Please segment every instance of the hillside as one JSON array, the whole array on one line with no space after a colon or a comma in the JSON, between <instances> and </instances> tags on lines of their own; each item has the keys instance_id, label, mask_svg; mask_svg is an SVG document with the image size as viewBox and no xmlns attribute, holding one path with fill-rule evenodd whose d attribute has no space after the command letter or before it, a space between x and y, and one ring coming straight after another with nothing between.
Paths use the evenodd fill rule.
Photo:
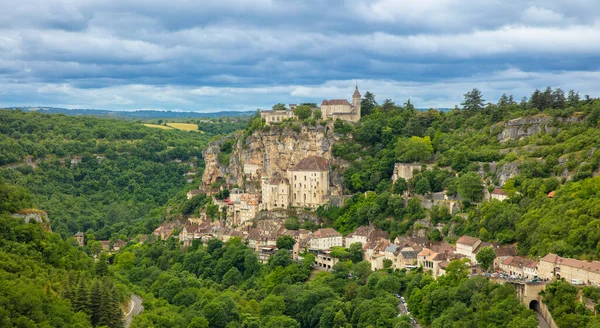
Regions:
<instances>
[{"instance_id":1,"label":"hillside","mask_svg":"<svg viewBox=\"0 0 600 328\"><path fill-rule=\"evenodd\" d=\"M331 226L345 235L359 226L373 224L390 233L390 239L407 234L434 234L435 239L444 238L451 242L465 234L505 244L518 244L520 253L539 257L551 252L566 256L600 259L596 238L588 235L600 217L584 204L597 202L598 194L587 189L598 181L600 153L596 151L600 133L598 122L600 115L600 101L589 98L581 100L573 90L567 98L561 89L536 91L530 100L519 103L504 95L497 103L478 103L462 109L418 111L409 103L398 105L388 100L382 105L375 104L373 95L363 99L362 108L372 108L358 123L307 120L264 125L257 115L246 131L209 145L205 153L208 160L202 184L206 190L224 183L259 190L260 178L244 175L244 164L257 163L264 177L286 169L304 157L315 154L328 160L332 168L330 180L333 195L346 195L340 198L331 197L333 203L317 210L323 226ZM582 190L587 191L576 193L580 202L571 219L552 219L564 206L567 190ZM509 197L505 202L490 199L490 195L495 189ZM470 91L466 96L465 103L473 103ZM553 191L557 194L554 199L546 196ZM540 209L547 211L546 215L539 214Z\"/></svg>"},{"instance_id":2,"label":"hillside","mask_svg":"<svg viewBox=\"0 0 600 328\"><path fill-rule=\"evenodd\" d=\"M103 119L88 117L74 117L17 111L0 111L0 177L11 183L22 186L29 190L33 205L49 214L53 231L60 233L65 238L81 231L94 234L96 239L125 239L132 235L149 233L162 219L168 200L190 188L189 181L198 184L202 173L203 161L201 152L210 139L216 136L218 122L210 123L211 129L204 133L146 128L140 124L113 119Z\"/></svg>"}]
</instances>

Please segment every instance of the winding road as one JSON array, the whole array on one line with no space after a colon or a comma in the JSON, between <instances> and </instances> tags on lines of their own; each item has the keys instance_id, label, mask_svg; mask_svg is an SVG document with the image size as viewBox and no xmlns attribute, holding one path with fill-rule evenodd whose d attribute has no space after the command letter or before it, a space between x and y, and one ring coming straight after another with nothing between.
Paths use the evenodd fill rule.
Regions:
<instances>
[{"instance_id":1,"label":"winding road","mask_svg":"<svg viewBox=\"0 0 600 328\"><path fill-rule=\"evenodd\" d=\"M144 308L142 304L143 301L141 297L137 295L133 294L132 293L130 301L129 312L125 314L125 323L124 327L127 328L130 326L134 316L136 316L143 312Z\"/></svg>"}]
</instances>

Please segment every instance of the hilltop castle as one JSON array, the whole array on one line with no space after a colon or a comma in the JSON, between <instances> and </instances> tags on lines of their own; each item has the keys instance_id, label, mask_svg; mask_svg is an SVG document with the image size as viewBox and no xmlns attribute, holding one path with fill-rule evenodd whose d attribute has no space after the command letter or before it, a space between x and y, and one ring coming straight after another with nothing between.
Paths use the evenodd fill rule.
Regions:
<instances>
[{"instance_id":1,"label":"hilltop castle","mask_svg":"<svg viewBox=\"0 0 600 328\"><path fill-rule=\"evenodd\" d=\"M323 100L320 109L324 120L331 118L333 120L339 119L351 122L356 122L360 120L361 114L361 95L358 90L358 86L356 85L355 90L352 96L352 104L345 99L339 99ZM265 120L266 124L277 123L289 119L295 118L293 110L296 105L290 105L290 109L284 110L277 110L261 111L261 117ZM313 108L313 110L319 109L319 108Z\"/></svg>"}]
</instances>

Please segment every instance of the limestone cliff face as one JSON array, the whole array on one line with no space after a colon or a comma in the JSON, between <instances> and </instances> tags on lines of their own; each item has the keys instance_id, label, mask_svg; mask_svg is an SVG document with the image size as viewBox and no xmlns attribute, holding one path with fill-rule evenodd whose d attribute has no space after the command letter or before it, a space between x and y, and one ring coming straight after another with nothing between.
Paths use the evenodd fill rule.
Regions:
<instances>
[{"instance_id":1,"label":"limestone cliff face","mask_svg":"<svg viewBox=\"0 0 600 328\"><path fill-rule=\"evenodd\" d=\"M543 132L550 133L561 130L553 125L556 123L560 124L579 123L584 119L579 116L572 116L568 118L557 118L555 119L546 115L541 114L538 115L510 120L502 125L500 125L503 129L497 136L498 140L502 142L519 139L531 136L543 131ZM491 128L493 129L497 128L497 125Z\"/></svg>"},{"instance_id":2,"label":"limestone cliff face","mask_svg":"<svg viewBox=\"0 0 600 328\"><path fill-rule=\"evenodd\" d=\"M285 178L287 170L292 168L306 156L319 156L327 159L334 170L330 173L332 195L341 195L341 189L342 173L346 163L332 159L331 147L338 139L331 126L303 126L299 129L285 128L274 126L265 131L260 130L254 132L244 140L241 133L231 137L236 139L227 165L218 162L221 151L221 145L228 140L227 138L216 141L210 144L203 153L206 167L203 175L202 189L207 191L212 183L219 181L246 187L248 191L259 190L261 176L270 177L278 173ZM258 168L255 173L244 172L245 166L248 171L250 165Z\"/></svg>"},{"instance_id":3,"label":"limestone cliff face","mask_svg":"<svg viewBox=\"0 0 600 328\"><path fill-rule=\"evenodd\" d=\"M551 117L543 115L521 118L510 120L504 124L504 128L500 134L498 134L498 140L502 142L524 138L539 133L540 131L551 132L552 128L550 125L552 121Z\"/></svg>"},{"instance_id":4,"label":"limestone cliff face","mask_svg":"<svg viewBox=\"0 0 600 328\"><path fill-rule=\"evenodd\" d=\"M49 218L47 213L43 211L35 209L25 209L15 213L11 214L12 217L22 219L27 223L34 221L41 225L47 232L53 232L50 225Z\"/></svg>"}]
</instances>

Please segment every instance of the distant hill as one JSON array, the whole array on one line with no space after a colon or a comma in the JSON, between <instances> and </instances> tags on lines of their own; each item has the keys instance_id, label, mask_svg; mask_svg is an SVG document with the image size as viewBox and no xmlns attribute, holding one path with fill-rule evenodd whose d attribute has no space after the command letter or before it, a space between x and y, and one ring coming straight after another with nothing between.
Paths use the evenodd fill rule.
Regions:
<instances>
[{"instance_id":1,"label":"distant hill","mask_svg":"<svg viewBox=\"0 0 600 328\"><path fill-rule=\"evenodd\" d=\"M137 119L152 119L175 118L185 119L186 118L205 118L228 117L252 116L256 111L239 111L203 112L192 112L170 111L150 110L120 111L93 109L73 109L46 107L11 107L1 109L20 109L33 112L37 111L50 114L63 114L71 116L85 116L108 117L113 117Z\"/></svg>"}]
</instances>

